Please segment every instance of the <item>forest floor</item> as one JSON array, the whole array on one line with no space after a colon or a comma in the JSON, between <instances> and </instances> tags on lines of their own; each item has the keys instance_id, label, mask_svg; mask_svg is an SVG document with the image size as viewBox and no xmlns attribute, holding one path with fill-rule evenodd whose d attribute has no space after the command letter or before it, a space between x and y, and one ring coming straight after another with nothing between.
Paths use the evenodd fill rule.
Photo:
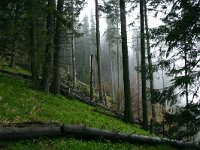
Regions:
<instances>
[{"instance_id":1,"label":"forest floor","mask_svg":"<svg viewBox=\"0 0 200 150\"><path fill-rule=\"evenodd\" d=\"M145 135L152 136L149 132L142 130L140 126L124 123L123 121L101 113L103 110L96 108L80 102L78 100L68 97L64 97L60 95L47 95L40 91L35 91L31 89L29 81L19 79L2 74L0 74L0 126L3 126L7 124L12 124L26 122L52 122L62 124L80 124L84 125L88 127L93 127L101 129L109 130L117 132L132 133L140 135ZM93 150L108 150L112 149L127 150L134 149L138 150L155 149L161 150L165 149L168 150L173 148L168 146L162 145L155 146L145 145L135 145L127 143L113 143L109 141L87 141L78 139L68 138L64 138L50 139L46 138L44 139L25 140L19 141L0 141L0 149L30 150L33 149L57 149L78 150L82 149ZM19 68L17 71L21 72Z\"/></svg>"}]
</instances>

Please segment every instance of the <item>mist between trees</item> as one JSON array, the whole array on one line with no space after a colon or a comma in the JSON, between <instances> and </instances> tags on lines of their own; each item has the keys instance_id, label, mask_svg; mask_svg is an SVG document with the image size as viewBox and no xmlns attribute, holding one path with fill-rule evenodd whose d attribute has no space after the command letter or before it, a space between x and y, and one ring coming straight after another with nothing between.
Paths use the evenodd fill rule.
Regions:
<instances>
[{"instance_id":1,"label":"mist between trees","mask_svg":"<svg viewBox=\"0 0 200 150\"><path fill-rule=\"evenodd\" d=\"M46 0L15 1L9 0L6 1L0 0L0 55L1 59L9 63L10 67L19 66L30 71L33 88L42 90L47 93L59 94L61 82L72 88L77 90L92 100L101 103L112 109L124 114L125 121L130 122L134 117L142 121L142 125L144 129L148 130L151 123L151 130L155 130L160 127L158 123L164 123L167 127L166 135L170 138L178 139L189 141L196 135L200 128L199 112L200 60L199 38L200 12L200 1L186 0L159 0L161 1L145 0L104 0L100 1L96 0L94 2L83 0ZM152 22L152 15L161 17L162 24L154 28L149 28L149 23ZM178 100L182 101L186 105L176 106ZM80 15L82 11L87 12L80 20ZM88 6L94 7L88 10Z\"/></svg>"}]
</instances>

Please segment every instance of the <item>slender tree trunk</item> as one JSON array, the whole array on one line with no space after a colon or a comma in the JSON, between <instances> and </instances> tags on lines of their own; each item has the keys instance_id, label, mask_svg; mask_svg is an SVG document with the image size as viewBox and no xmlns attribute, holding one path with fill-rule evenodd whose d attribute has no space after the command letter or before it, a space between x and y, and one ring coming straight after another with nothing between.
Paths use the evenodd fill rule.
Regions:
<instances>
[{"instance_id":1,"label":"slender tree trunk","mask_svg":"<svg viewBox=\"0 0 200 150\"><path fill-rule=\"evenodd\" d=\"M72 71L73 85L73 89L75 89L76 85L76 75L75 60L75 47L74 43L75 45L74 39L75 41L74 32L74 4L73 0L72 1L72 44L71 42L72 46L71 44L72 50ZM88 60L86 57L85 60Z\"/></svg>"},{"instance_id":2,"label":"slender tree trunk","mask_svg":"<svg viewBox=\"0 0 200 150\"><path fill-rule=\"evenodd\" d=\"M140 106L140 73L141 72L137 71L137 87L138 91L137 98L138 107L137 105L138 117L140 118L141 117L140 112L141 111ZM139 61L140 61L139 57L140 59L139 54L139 38L137 35L137 49L136 53L137 61L137 65L138 69L140 65Z\"/></svg>"},{"instance_id":3,"label":"slender tree trunk","mask_svg":"<svg viewBox=\"0 0 200 150\"><path fill-rule=\"evenodd\" d=\"M73 89L75 89L76 85L76 73L75 60L76 62L75 56L75 52L74 39L74 33L72 36L72 69L73 83Z\"/></svg>"},{"instance_id":4,"label":"slender tree trunk","mask_svg":"<svg viewBox=\"0 0 200 150\"><path fill-rule=\"evenodd\" d=\"M110 65L111 69L111 73L112 87L112 96L114 99L115 95L115 82L114 84L115 80L114 73L114 69L112 59L111 57L111 61Z\"/></svg>"},{"instance_id":5,"label":"slender tree trunk","mask_svg":"<svg viewBox=\"0 0 200 150\"><path fill-rule=\"evenodd\" d=\"M120 83L119 78L119 72L120 74L119 69L119 25L117 22L117 110L120 111L120 105L119 90L119 86L120 88L119 81Z\"/></svg>"},{"instance_id":6,"label":"slender tree trunk","mask_svg":"<svg viewBox=\"0 0 200 150\"><path fill-rule=\"evenodd\" d=\"M16 55L15 57L16 49L16 35L12 35L14 36L12 42L12 49L11 58L10 62L9 67L13 68L15 65L15 59Z\"/></svg>"},{"instance_id":7,"label":"slender tree trunk","mask_svg":"<svg viewBox=\"0 0 200 150\"><path fill-rule=\"evenodd\" d=\"M50 87L52 75L53 58L54 42L54 29L55 21L54 16L55 4L55 0L48 0L48 5L49 11L48 9L47 26L47 39L46 48L45 57L43 79L43 87L45 92L48 93L50 92Z\"/></svg>"},{"instance_id":8,"label":"slender tree trunk","mask_svg":"<svg viewBox=\"0 0 200 150\"><path fill-rule=\"evenodd\" d=\"M154 120L152 120L154 124L154 121L156 121L155 103L154 100L155 99L154 96L153 92L154 88L153 70L152 67L152 56L150 48L149 32L148 23L147 8L146 4L146 0L144 0L144 4L145 18L145 23L146 27L145 25L146 35L147 48L148 60L149 73L150 79L150 96L151 100L152 112L152 118Z\"/></svg>"},{"instance_id":9,"label":"slender tree trunk","mask_svg":"<svg viewBox=\"0 0 200 150\"><path fill-rule=\"evenodd\" d=\"M184 69L186 69L184 71L186 79L187 79L188 75L188 64L187 66L188 59L187 61L188 54L186 46L186 40L183 42L185 42L184 53L184 64L185 62L184 66L185 65ZM186 99L186 109L188 113L188 107L187 106L189 103L189 94L188 83L185 83L185 87ZM188 134L189 132L189 124L187 121L186 128ZM189 141L189 135L187 135L187 141Z\"/></svg>"},{"instance_id":10,"label":"slender tree trunk","mask_svg":"<svg viewBox=\"0 0 200 150\"><path fill-rule=\"evenodd\" d=\"M58 17L57 16L56 23L55 35L54 39L55 38L54 42L55 46L54 58L53 71L52 87L52 91L54 94L58 94L60 90L60 52L61 50L62 30L63 25L61 19ZM63 10L64 0L58 0L57 3L57 10L61 18L62 16L63 18Z\"/></svg>"},{"instance_id":11,"label":"slender tree trunk","mask_svg":"<svg viewBox=\"0 0 200 150\"><path fill-rule=\"evenodd\" d=\"M185 65L184 70L185 68L184 72L185 70L185 76L188 77L188 68L187 64L188 60L187 59L188 55L186 47L184 49L184 59ZM188 105L189 101L189 94L188 83L185 83L186 99L186 105Z\"/></svg>"},{"instance_id":12,"label":"slender tree trunk","mask_svg":"<svg viewBox=\"0 0 200 150\"><path fill-rule=\"evenodd\" d=\"M140 18L141 34L141 71L142 87L142 97L143 113L143 129L147 130L148 128L148 123L147 108L146 91L146 72L145 55L145 44L144 27L144 1L142 0L140 0Z\"/></svg>"},{"instance_id":13,"label":"slender tree trunk","mask_svg":"<svg viewBox=\"0 0 200 150\"><path fill-rule=\"evenodd\" d=\"M99 11L98 0L95 0L95 5L96 13L95 17L96 15L96 39L97 55L97 65L98 69L97 67L98 71L98 84L99 88L98 86L99 90L99 101L101 102L103 101L102 97L103 99L102 95L103 96L102 86L101 75L101 59L100 44L100 37L99 22Z\"/></svg>"},{"instance_id":14,"label":"slender tree trunk","mask_svg":"<svg viewBox=\"0 0 200 150\"><path fill-rule=\"evenodd\" d=\"M114 84L115 80L115 76L113 63L113 59L111 49L111 45L110 40L108 46L109 51L110 59L111 57L110 62L111 75L112 89L112 96L114 99L115 95L115 82Z\"/></svg>"},{"instance_id":15,"label":"slender tree trunk","mask_svg":"<svg viewBox=\"0 0 200 150\"><path fill-rule=\"evenodd\" d=\"M16 27L14 27L13 36L12 34L13 38L12 43L12 47L11 60L9 65L10 67L14 67L15 66L15 62L16 60L15 61L16 57L15 59L16 55L15 57L16 53L15 55L16 51L16 46L17 36L16 29L17 31ZM14 25L16 25L18 21L19 13L19 3L20 2L16 1L15 8L16 6L15 11Z\"/></svg>"},{"instance_id":16,"label":"slender tree trunk","mask_svg":"<svg viewBox=\"0 0 200 150\"><path fill-rule=\"evenodd\" d=\"M35 13L36 13L35 8L35 0L31 0L30 3L30 7L29 5L30 9L29 7L31 13L30 22L30 50L31 67L31 76L32 80L33 88L38 89L39 87L39 78L37 65L38 61L37 63L37 54L36 47L37 49L36 40L36 29L35 20L36 22Z\"/></svg>"},{"instance_id":17,"label":"slender tree trunk","mask_svg":"<svg viewBox=\"0 0 200 150\"><path fill-rule=\"evenodd\" d=\"M90 60L90 100L93 100L93 55L91 55Z\"/></svg>"},{"instance_id":18,"label":"slender tree trunk","mask_svg":"<svg viewBox=\"0 0 200 150\"><path fill-rule=\"evenodd\" d=\"M126 22L126 17L125 4L125 0L120 0L120 11L121 27L121 31L122 45L123 63L123 75L124 87L125 105L124 116L126 121L131 121L132 119L132 109L131 98L130 87L129 70L128 50L127 43L127 39Z\"/></svg>"}]
</instances>

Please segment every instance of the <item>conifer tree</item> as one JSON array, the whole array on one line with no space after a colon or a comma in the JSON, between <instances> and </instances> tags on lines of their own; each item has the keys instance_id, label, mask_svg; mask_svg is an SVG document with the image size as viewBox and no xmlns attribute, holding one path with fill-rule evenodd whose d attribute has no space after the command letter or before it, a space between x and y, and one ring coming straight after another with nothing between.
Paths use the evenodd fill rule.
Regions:
<instances>
[{"instance_id":1,"label":"conifer tree","mask_svg":"<svg viewBox=\"0 0 200 150\"><path fill-rule=\"evenodd\" d=\"M127 39L126 21L126 13L125 0L120 0L120 11L121 29L122 46L123 64L123 73L124 89L125 107L124 112L124 116L126 121L131 121L133 116L132 115L132 111L131 96L130 87L129 70L128 52Z\"/></svg>"}]
</instances>

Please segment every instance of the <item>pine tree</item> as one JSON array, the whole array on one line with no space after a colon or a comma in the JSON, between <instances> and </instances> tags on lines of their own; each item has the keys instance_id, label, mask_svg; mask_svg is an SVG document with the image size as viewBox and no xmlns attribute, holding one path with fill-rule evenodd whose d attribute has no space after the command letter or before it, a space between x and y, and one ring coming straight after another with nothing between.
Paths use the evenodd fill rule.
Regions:
<instances>
[{"instance_id":1,"label":"pine tree","mask_svg":"<svg viewBox=\"0 0 200 150\"><path fill-rule=\"evenodd\" d=\"M148 123L147 108L146 91L146 71L145 54L145 43L144 26L144 1L142 0L140 0L140 18L141 34L141 71L142 87L142 98L143 114L143 129L147 130L148 128Z\"/></svg>"},{"instance_id":2,"label":"pine tree","mask_svg":"<svg viewBox=\"0 0 200 150\"><path fill-rule=\"evenodd\" d=\"M37 52L36 50L37 46L36 39L37 41L36 32L36 17L35 12L36 14L36 7L35 9L36 3L38 1L34 0L31 0L29 5L30 13L30 34L29 32L30 36L30 50L31 66L31 71L32 83L34 88L37 89L39 88L39 74L38 70L39 71L37 67L38 67L38 63Z\"/></svg>"},{"instance_id":3,"label":"pine tree","mask_svg":"<svg viewBox=\"0 0 200 150\"><path fill-rule=\"evenodd\" d=\"M60 56L61 46L61 42L62 36L61 38L63 26L62 20L63 18L63 10L64 0L58 0L57 3L57 12L58 12L56 20L55 35L54 40L55 48L54 57L53 72L52 87L52 91L54 94L58 94L60 90Z\"/></svg>"},{"instance_id":4,"label":"pine tree","mask_svg":"<svg viewBox=\"0 0 200 150\"><path fill-rule=\"evenodd\" d=\"M125 0L120 0L120 11L121 29L122 46L123 64L123 73L124 89L125 105L124 116L126 121L131 121L132 119L132 109L131 98L130 87L129 70L128 52L127 39L126 22L126 15L125 4Z\"/></svg>"},{"instance_id":5,"label":"pine tree","mask_svg":"<svg viewBox=\"0 0 200 150\"><path fill-rule=\"evenodd\" d=\"M153 74L152 59L152 55L150 45L150 37L149 33L148 22L147 7L146 0L144 0L144 7L145 23L146 39L147 50L148 60L148 70L149 74L150 88L150 98L152 110L152 121L155 122L156 120L155 104L154 89L154 81Z\"/></svg>"},{"instance_id":6,"label":"pine tree","mask_svg":"<svg viewBox=\"0 0 200 150\"><path fill-rule=\"evenodd\" d=\"M101 58L100 43L100 36L99 21L99 9L98 0L95 0L95 6L96 14L95 12L96 24L96 41L97 55L97 59L98 75L98 80L99 96L99 101L102 102L103 100L103 96L102 98L103 94L102 84L101 75Z\"/></svg>"},{"instance_id":7,"label":"pine tree","mask_svg":"<svg viewBox=\"0 0 200 150\"><path fill-rule=\"evenodd\" d=\"M43 87L45 92L48 93L50 92L50 88L52 75L53 57L54 45L54 37L55 19L54 15L55 9L55 0L48 0L48 6L47 4L48 9L47 26L47 40L46 44L45 59L44 65L43 78Z\"/></svg>"}]
</instances>

